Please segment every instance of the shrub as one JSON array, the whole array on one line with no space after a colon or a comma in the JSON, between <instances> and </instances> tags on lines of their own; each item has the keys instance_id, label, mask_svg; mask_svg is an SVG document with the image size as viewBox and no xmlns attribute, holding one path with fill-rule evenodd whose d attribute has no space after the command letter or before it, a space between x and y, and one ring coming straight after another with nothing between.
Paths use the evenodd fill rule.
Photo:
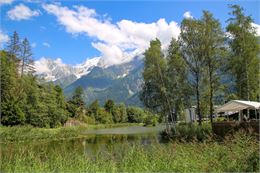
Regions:
<instances>
[{"instance_id":1,"label":"shrub","mask_svg":"<svg viewBox=\"0 0 260 173\"><path fill-rule=\"evenodd\" d=\"M156 115L151 114L153 113L147 112L146 113L147 115L144 121L144 126L156 126L156 125L158 122L158 116Z\"/></svg>"},{"instance_id":2,"label":"shrub","mask_svg":"<svg viewBox=\"0 0 260 173\"><path fill-rule=\"evenodd\" d=\"M200 126L201 125L189 123L187 124L177 124L175 127L171 128L171 133L169 137L174 140L180 140L191 141L195 140L202 141L209 139L212 135L212 131L211 127L209 123L205 123Z\"/></svg>"}]
</instances>

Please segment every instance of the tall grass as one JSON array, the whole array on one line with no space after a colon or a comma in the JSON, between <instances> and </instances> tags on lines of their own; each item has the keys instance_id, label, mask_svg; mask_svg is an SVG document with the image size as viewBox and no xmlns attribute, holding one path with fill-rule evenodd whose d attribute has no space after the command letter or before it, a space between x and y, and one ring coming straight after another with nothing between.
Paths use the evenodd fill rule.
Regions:
<instances>
[{"instance_id":1,"label":"tall grass","mask_svg":"<svg viewBox=\"0 0 260 173\"><path fill-rule=\"evenodd\" d=\"M225 139L223 143L211 142L193 142L187 143L177 142L165 144L157 144L149 146L145 146L133 144L123 144L119 146L117 152L101 151L90 157L82 149L77 147L67 148L62 148L58 151L55 149L45 150L40 148L36 150L29 146L27 148L16 146L4 147L2 151L1 164L1 172L259 172L259 148L258 141L254 138L242 132L240 132L229 138Z\"/></svg>"}]
</instances>

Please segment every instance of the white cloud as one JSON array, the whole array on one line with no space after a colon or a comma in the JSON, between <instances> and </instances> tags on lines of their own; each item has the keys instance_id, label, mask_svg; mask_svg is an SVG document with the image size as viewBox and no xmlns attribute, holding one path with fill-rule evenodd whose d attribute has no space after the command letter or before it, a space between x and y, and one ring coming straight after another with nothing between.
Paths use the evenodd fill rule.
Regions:
<instances>
[{"instance_id":1,"label":"white cloud","mask_svg":"<svg viewBox=\"0 0 260 173\"><path fill-rule=\"evenodd\" d=\"M138 53L142 53L148 48L150 40L157 38L161 40L162 44L162 48L166 48L170 41L172 37L177 38L180 32L180 29L177 23L173 21L168 23L164 18L152 23L144 23L136 22L128 20L122 20L112 24L111 19L110 19L96 13L96 11L88 8L84 6L74 6L70 9L67 7L56 4L44 4L43 7L48 13L53 15L57 17L57 20L60 25L64 26L67 32L73 34L85 34L95 40L92 44L93 47L100 51L102 56L101 61L106 65L111 65L129 61L130 59Z\"/></svg>"},{"instance_id":2,"label":"white cloud","mask_svg":"<svg viewBox=\"0 0 260 173\"><path fill-rule=\"evenodd\" d=\"M11 4L14 0L0 0L0 6L3 5L7 4Z\"/></svg>"},{"instance_id":3,"label":"white cloud","mask_svg":"<svg viewBox=\"0 0 260 173\"><path fill-rule=\"evenodd\" d=\"M190 11L186 11L183 15L184 18L187 19L192 19L194 17L192 16Z\"/></svg>"},{"instance_id":4,"label":"white cloud","mask_svg":"<svg viewBox=\"0 0 260 173\"><path fill-rule=\"evenodd\" d=\"M260 36L260 25L255 23L252 23L252 26L255 28L257 36Z\"/></svg>"},{"instance_id":5,"label":"white cloud","mask_svg":"<svg viewBox=\"0 0 260 173\"><path fill-rule=\"evenodd\" d=\"M18 21L23 20L27 20L35 16L39 16L40 15L40 11L38 10L32 10L28 7L23 4L20 4L16 6L12 9L7 12L8 17L12 20L16 20Z\"/></svg>"},{"instance_id":6,"label":"white cloud","mask_svg":"<svg viewBox=\"0 0 260 173\"><path fill-rule=\"evenodd\" d=\"M9 39L8 35L3 32L0 30L0 48L2 48L3 44L7 42Z\"/></svg>"},{"instance_id":7,"label":"white cloud","mask_svg":"<svg viewBox=\"0 0 260 173\"><path fill-rule=\"evenodd\" d=\"M42 45L48 48L50 48L51 47L49 43L45 42L43 42Z\"/></svg>"},{"instance_id":8,"label":"white cloud","mask_svg":"<svg viewBox=\"0 0 260 173\"><path fill-rule=\"evenodd\" d=\"M38 45L36 43L32 43L31 46L33 48L34 48Z\"/></svg>"},{"instance_id":9,"label":"white cloud","mask_svg":"<svg viewBox=\"0 0 260 173\"><path fill-rule=\"evenodd\" d=\"M35 68L37 72L38 73L40 74L43 73L47 72L45 73L51 72L48 66L48 59L44 57L40 58L39 60L35 61L34 66L35 64Z\"/></svg>"}]
</instances>

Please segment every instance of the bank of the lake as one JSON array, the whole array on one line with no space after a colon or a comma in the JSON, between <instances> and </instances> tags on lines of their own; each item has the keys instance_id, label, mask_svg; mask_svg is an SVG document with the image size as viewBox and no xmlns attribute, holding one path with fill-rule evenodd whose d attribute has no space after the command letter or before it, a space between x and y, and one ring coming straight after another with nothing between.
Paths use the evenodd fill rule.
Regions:
<instances>
[{"instance_id":1,"label":"bank of the lake","mask_svg":"<svg viewBox=\"0 0 260 173\"><path fill-rule=\"evenodd\" d=\"M80 138L85 136L86 134L82 132L89 130L98 129L108 128L119 127L137 126L142 126L142 124L134 123L119 123L117 124L103 124L91 125L83 124L79 126L71 126L55 128L40 128L29 126L14 126L12 127L0 126L0 136L1 142L11 142L28 141L43 140L47 139L54 140L59 140L71 138Z\"/></svg>"}]
</instances>

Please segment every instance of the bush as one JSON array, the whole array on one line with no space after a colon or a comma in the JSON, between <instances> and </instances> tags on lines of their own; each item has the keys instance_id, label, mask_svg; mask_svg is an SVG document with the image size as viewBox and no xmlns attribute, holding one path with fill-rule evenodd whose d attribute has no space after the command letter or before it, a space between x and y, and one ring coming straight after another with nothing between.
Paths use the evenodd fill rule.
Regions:
<instances>
[{"instance_id":1,"label":"bush","mask_svg":"<svg viewBox=\"0 0 260 173\"><path fill-rule=\"evenodd\" d=\"M169 137L174 140L178 140L182 141L183 140L187 141L191 141L195 140L202 141L209 139L212 135L212 131L211 126L209 123L205 123L201 125L189 123L187 124L183 124L177 124L175 127L171 128L171 133Z\"/></svg>"},{"instance_id":2,"label":"bush","mask_svg":"<svg viewBox=\"0 0 260 173\"><path fill-rule=\"evenodd\" d=\"M144 126L156 126L156 125L158 122L158 116L156 115L151 114L153 113L147 112L146 111L147 115L144 121Z\"/></svg>"},{"instance_id":3,"label":"bush","mask_svg":"<svg viewBox=\"0 0 260 173\"><path fill-rule=\"evenodd\" d=\"M95 122L95 118L88 116L83 116L82 119L83 122L87 124L95 124L96 120Z\"/></svg>"},{"instance_id":4,"label":"bush","mask_svg":"<svg viewBox=\"0 0 260 173\"><path fill-rule=\"evenodd\" d=\"M133 123L143 123L145 118L145 114L144 110L140 109L142 108L134 107L128 107L127 110L128 122Z\"/></svg>"}]
</instances>

